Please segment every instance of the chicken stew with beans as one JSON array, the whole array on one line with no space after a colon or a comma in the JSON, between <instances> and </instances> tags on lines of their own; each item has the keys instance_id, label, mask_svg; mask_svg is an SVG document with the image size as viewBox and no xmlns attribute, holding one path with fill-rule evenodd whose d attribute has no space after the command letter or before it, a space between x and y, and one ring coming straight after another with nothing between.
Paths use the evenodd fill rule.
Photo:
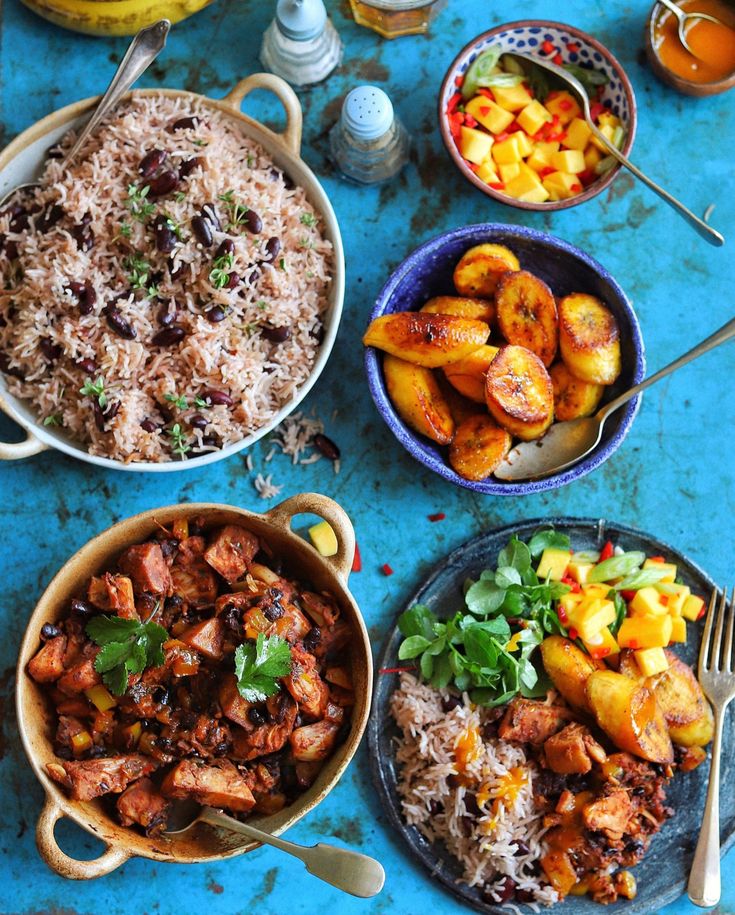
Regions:
<instances>
[{"instance_id":1,"label":"chicken stew with beans","mask_svg":"<svg viewBox=\"0 0 735 915\"><path fill-rule=\"evenodd\" d=\"M74 599L55 624L45 623L40 632L41 647L28 664L28 674L45 688L56 713L54 743L56 760L47 765L48 774L80 802L107 795L120 822L154 836L165 830L172 799L192 799L239 816L277 813L314 782L325 761L348 734L354 697L349 660L352 631L331 593L311 591L304 583L288 578L266 542L233 523L208 531L203 518L191 518L160 529L153 538L124 550L113 569L90 578L84 595Z\"/></svg>"}]
</instances>

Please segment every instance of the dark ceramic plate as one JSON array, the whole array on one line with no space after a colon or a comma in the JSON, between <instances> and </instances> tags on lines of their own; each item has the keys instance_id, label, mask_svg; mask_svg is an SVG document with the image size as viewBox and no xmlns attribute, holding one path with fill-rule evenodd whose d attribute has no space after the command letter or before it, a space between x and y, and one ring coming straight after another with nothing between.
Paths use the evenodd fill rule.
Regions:
<instances>
[{"instance_id":1,"label":"dark ceramic plate","mask_svg":"<svg viewBox=\"0 0 735 915\"><path fill-rule=\"evenodd\" d=\"M478 578L481 571L495 562L498 554L514 532L525 540L538 528L552 525L570 536L574 550L599 549L607 538L627 549L642 550L651 555L663 555L677 564L682 580L707 600L715 584L705 573L673 547L640 531L610 522L587 519L541 519L506 526L472 539L442 561L403 609L418 603L426 604L442 616L462 607L462 583L466 577ZM574 915L599 915L604 911L619 911L628 915L649 915L678 897L684 891L704 807L709 766L705 763L692 773L675 777L670 786L667 800L677 813L654 838L646 858L633 869L638 883L638 894L634 901L617 903L604 909L586 897L568 897L561 907ZM508 910L482 901L478 890L458 881L462 869L441 843L431 845L417 830L403 821L397 787L394 738L399 734L389 714L389 700L398 683L397 675L378 675L368 729L371 765L376 786L390 821L405 840L412 854L456 897L482 912L504 914ZM720 793L723 854L735 840L735 793L728 787ZM724 736L722 777L724 786L732 786L735 773L735 732L730 728ZM378 665L379 669L396 667L401 634L396 627L390 636ZM702 627L689 626L690 641L677 649L685 661L696 666Z\"/></svg>"}]
</instances>

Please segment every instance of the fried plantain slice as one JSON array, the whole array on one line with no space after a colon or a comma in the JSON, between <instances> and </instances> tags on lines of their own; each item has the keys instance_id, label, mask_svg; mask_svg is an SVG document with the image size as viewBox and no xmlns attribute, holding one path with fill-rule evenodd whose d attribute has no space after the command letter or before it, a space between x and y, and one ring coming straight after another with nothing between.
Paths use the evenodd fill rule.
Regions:
<instances>
[{"instance_id":1,"label":"fried plantain slice","mask_svg":"<svg viewBox=\"0 0 735 915\"><path fill-rule=\"evenodd\" d=\"M496 424L490 416L483 414L467 418L456 430L449 452L449 461L454 470L465 479L476 481L484 480L490 475L509 452L512 442L510 434Z\"/></svg>"},{"instance_id":2,"label":"fried plantain slice","mask_svg":"<svg viewBox=\"0 0 735 915\"><path fill-rule=\"evenodd\" d=\"M438 296L429 299L420 310L426 313L432 313L449 314L471 319L479 320L491 325L495 319L496 310L493 302L487 299L453 296Z\"/></svg>"},{"instance_id":3,"label":"fried plantain slice","mask_svg":"<svg viewBox=\"0 0 735 915\"><path fill-rule=\"evenodd\" d=\"M458 361L444 367L444 373L448 381L463 395L473 401L485 404L485 375L490 364L498 352L499 348L486 343L469 355Z\"/></svg>"},{"instance_id":4,"label":"fried plantain slice","mask_svg":"<svg viewBox=\"0 0 735 915\"><path fill-rule=\"evenodd\" d=\"M453 278L456 289L461 296L482 297L493 297L500 277L508 271L519 271L520 264L515 254L503 245L485 243L473 247L467 250L455 267Z\"/></svg>"},{"instance_id":5,"label":"fried plantain slice","mask_svg":"<svg viewBox=\"0 0 735 915\"><path fill-rule=\"evenodd\" d=\"M604 385L583 381L573 376L567 367L563 362L558 362L551 367L550 372L554 393L554 410L556 421L567 421L592 415L596 409L604 392Z\"/></svg>"},{"instance_id":6,"label":"fried plantain slice","mask_svg":"<svg viewBox=\"0 0 735 915\"><path fill-rule=\"evenodd\" d=\"M448 406L456 427L470 417L480 414L486 415L486 403L479 404L470 400L462 395L448 381L443 372L435 372L434 376L444 399Z\"/></svg>"},{"instance_id":7,"label":"fried plantain slice","mask_svg":"<svg viewBox=\"0 0 735 915\"><path fill-rule=\"evenodd\" d=\"M440 390L433 372L428 369L387 354L382 362L387 391L392 403L403 420L414 430L440 444L445 445L450 443L454 435L455 425L449 407Z\"/></svg>"},{"instance_id":8,"label":"fried plantain slice","mask_svg":"<svg viewBox=\"0 0 735 915\"><path fill-rule=\"evenodd\" d=\"M583 293L573 293L563 298L559 304L559 327L561 356L569 371L580 380L605 385L614 383L621 371L621 357L618 326L615 317L597 297Z\"/></svg>"},{"instance_id":9,"label":"fried plantain slice","mask_svg":"<svg viewBox=\"0 0 735 915\"><path fill-rule=\"evenodd\" d=\"M548 373L540 358L528 349L517 345L507 345L502 347L489 366L486 377L486 402L490 413L505 430L525 441L536 439L543 435L553 421L554 413L553 387Z\"/></svg>"},{"instance_id":10,"label":"fried plantain slice","mask_svg":"<svg viewBox=\"0 0 735 915\"><path fill-rule=\"evenodd\" d=\"M499 281L496 294L497 317L500 331L509 343L522 346L536 353L547 368L552 363L558 347L558 327L556 303L549 287L540 279L526 270L506 274Z\"/></svg>"},{"instance_id":11,"label":"fried plantain slice","mask_svg":"<svg viewBox=\"0 0 735 915\"><path fill-rule=\"evenodd\" d=\"M429 368L442 366L463 358L485 343L489 337L490 329L486 323L451 315L424 313L407 311L380 316L372 321L363 338L365 346L373 346L399 358Z\"/></svg>"}]
</instances>

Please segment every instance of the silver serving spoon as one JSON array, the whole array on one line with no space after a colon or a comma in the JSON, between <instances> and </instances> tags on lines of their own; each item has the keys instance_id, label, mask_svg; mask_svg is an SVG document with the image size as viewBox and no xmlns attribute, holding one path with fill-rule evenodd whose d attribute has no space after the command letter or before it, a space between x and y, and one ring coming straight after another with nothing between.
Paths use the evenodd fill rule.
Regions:
<instances>
[{"instance_id":1,"label":"silver serving spoon","mask_svg":"<svg viewBox=\"0 0 735 915\"><path fill-rule=\"evenodd\" d=\"M163 835L172 836L185 832L199 822L244 835L261 843L273 846L301 860L309 873L347 893L362 898L374 897L382 890L385 880L385 871L378 861L366 855L346 849L321 843L314 846L304 846L287 841L264 832L249 824L233 818L214 808L199 805L196 801L175 801L168 820L168 828Z\"/></svg>"},{"instance_id":2,"label":"silver serving spoon","mask_svg":"<svg viewBox=\"0 0 735 915\"><path fill-rule=\"evenodd\" d=\"M685 12L671 0L657 0L673 14L674 14L678 21L678 36L681 43L688 52L699 59L706 60L697 55L690 46L687 40L687 30L693 26L695 21L700 20L705 20L728 28L725 23L713 16L708 14L695 12Z\"/></svg>"},{"instance_id":3,"label":"silver serving spoon","mask_svg":"<svg viewBox=\"0 0 735 915\"><path fill-rule=\"evenodd\" d=\"M625 392L601 408L595 416L553 424L545 435L539 440L521 443L510 451L506 458L495 471L495 477L506 481L542 479L572 466L591 452L600 442L605 422L611 414L639 393L693 360L735 336L735 319L732 319L712 335L668 365Z\"/></svg>"},{"instance_id":4,"label":"silver serving spoon","mask_svg":"<svg viewBox=\"0 0 735 915\"><path fill-rule=\"evenodd\" d=\"M162 19L152 25L140 30L133 39L114 76L92 116L67 154L62 161L62 168L66 168L75 158L89 137L96 129L105 116L116 106L120 99L146 70L164 48L171 25L168 19ZM4 205L9 198L22 191L36 187L38 182L28 182L16 186L5 193L0 201L0 206Z\"/></svg>"},{"instance_id":5,"label":"silver serving spoon","mask_svg":"<svg viewBox=\"0 0 735 915\"><path fill-rule=\"evenodd\" d=\"M542 58L513 51L504 51L504 56L511 56L536 65L553 73L568 85L579 97L582 103L585 120L595 136L605 145L611 155L616 159L681 215L706 241L715 246L722 246L725 242L724 237L692 212L678 200L648 177L613 145L595 125L590 114L589 99L585 89L579 80L563 68Z\"/></svg>"}]
</instances>

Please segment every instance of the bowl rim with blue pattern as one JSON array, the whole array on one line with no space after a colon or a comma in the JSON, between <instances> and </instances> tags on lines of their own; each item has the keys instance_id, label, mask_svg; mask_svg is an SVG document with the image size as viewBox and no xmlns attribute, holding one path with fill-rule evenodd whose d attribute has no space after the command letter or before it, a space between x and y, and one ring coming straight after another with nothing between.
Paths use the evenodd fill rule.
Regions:
<instances>
[{"instance_id":1,"label":"bowl rim with blue pattern","mask_svg":"<svg viewBox=\"0 0 735 915\"><path fill-rule=\"evenodd\" d=\"M439 270L451 277L453 267L465 251L474 245L489 242L506 245L519 256L522 268L537 274L549 284L555 295L579 291L598 295L614 314L619 324L622 353L622 371L618 380L603 398L604 404L645 377L645 349L639 323L631 302L615 279L597 260L570 243L540 230L511 224L481 223L453 229L429 239L412 252L393 272L379 294L370 317L370 322L381 315L420 308L432 295L455 294L449 287L437 288ZM598 468L619 448L630 429L639 408L641 395L636 396L612 415L605 427L602 440L588 456L568 469L541 480L514 482L504 482L491 476L481 481L464 480L448 463L445 449L411 429L398 414L388 395L383 372L383 352L369 346L365 350L364 360L370 393L379 412L391 432L412 457L447 481L484 495L515 496L545 492L573 482ZM586 288L593 277L597 288L561 289L550 273L561 263L574 267L574 272L587 274Z\"/></svg>"},{"instance_id":2,"label":"bowl rim with blue pattern","mask_svg":"<svg viewBox=\"0 0 735 915\"><path fill-rule=\"evenodd\" d=\"M576 206L593 198L609 187L623 167L618 163L579 194L564 200L537 203L518 200L486 184L469 167L461 155L452 136L446 111L449 100L456 90L456 79L463 75L480 50L503 39L509 48L514 47L525 54L546 39L558 42L564 62L584 64L590 62L603 66L616 79L604 89L603 99L611 102L612 111L619 115L626 129L626 137L621 152L627 157L632 149L637 125L637 106L633 88L622 65L609 49L589 34L568 24L550 20L519 20L497 26L475 37L462 48L447 70L439 92L438 109L440 132L448 153L463 176L486 195L506 205L522 209L548 212ZM569 41L581 45L579 53L567 51Z\"/></svg>"}]
</instances>

